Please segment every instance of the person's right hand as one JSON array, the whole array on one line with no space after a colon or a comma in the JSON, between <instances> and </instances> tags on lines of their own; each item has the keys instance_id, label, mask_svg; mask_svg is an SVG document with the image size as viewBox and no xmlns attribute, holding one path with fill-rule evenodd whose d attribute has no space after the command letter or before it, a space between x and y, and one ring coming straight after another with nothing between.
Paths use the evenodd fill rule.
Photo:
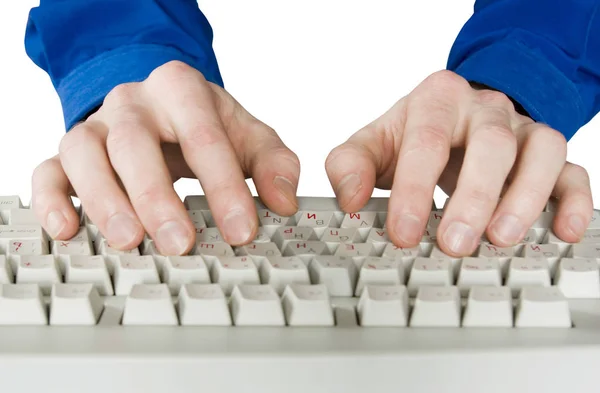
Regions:
<instances>
[{"instance_id":1,"label":"person's right hand","mask_svg":"<svg viewBox=\"0 0 600 393\"><path fill-rule=\"evenodd\" d=\"M251 177L263 202L275 213L288 216L297 211L296 191L300 172L299 159L284 144L273 130L252 116L222 88L206 80L201 73L181 62L174 61L157 68L145 81L119 85L108 94L99 110L65 134L60 144L59 154L45 161L36 168L32 181L32 206L39 221L51 237L60 240L70 239L78 230L79 220L69 196L77 195L85 212L113 248L132 249L140 244L146 231L155 242L161 254L180 255L189 251L194 244L195 230L182 202L174 190L172 183L182 177L199 178L216 223L226 242L236 246L250 242L257 235L258 221L255 205L244 178Z\"/></svg>"}]
</instances>

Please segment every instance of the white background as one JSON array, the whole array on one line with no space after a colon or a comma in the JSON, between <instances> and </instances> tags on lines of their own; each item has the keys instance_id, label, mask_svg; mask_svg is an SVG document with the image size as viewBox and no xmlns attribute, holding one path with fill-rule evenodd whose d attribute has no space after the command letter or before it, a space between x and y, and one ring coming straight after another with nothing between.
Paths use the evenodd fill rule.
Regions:
<instances>
[{"instance_id":1,"label":"white background","mask_svg":"<svg viewBox=\"0 0 600 393\"><path fill-rule=\"evenodd\" d=\"M379 116L432 72L444 68L450 48L459 30L472 13L474 0L369 1L315 0L292 2L287 1L201 0L200 4L215 30L215 47L227 88L250 112L277 130L286 144L299 155L302 165L299 195L333 195L324 168L324 161L329 151L367 123ZM59 101L46 74L32 63L25 54L23 41L28 12L39 1L27 0L5 0L0 3L0 168L0 195L19 194L25 203L29 203L31 172L40 161L55 154L64 129ZM573 138L569 145L569 160L585 167L590 173L596 209L600 206L600 166L595 149L600 143L600 121L597 116ZM196 181L179 181L176 187L181 196L201 192ZM435 200L439 203L444 196L439 192ZM387 195L377 190L375 195Z\"/></svg>"}]
</instances>

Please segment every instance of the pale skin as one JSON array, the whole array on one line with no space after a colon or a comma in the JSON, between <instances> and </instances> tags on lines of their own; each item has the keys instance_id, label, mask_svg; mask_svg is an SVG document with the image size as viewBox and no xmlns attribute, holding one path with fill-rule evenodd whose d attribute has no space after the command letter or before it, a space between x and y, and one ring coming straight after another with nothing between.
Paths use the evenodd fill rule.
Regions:
<instances>
[{"instance_id":1,"label":"pale skin","mask_svg":"<svg viewBox=\"0 0 600 393\"><path fill-rule=\"evenodd\" d=\"M300 161L272 129L251 115L222 88L207 81L200 72L175 60L156 69L145 81L116 86L97 111L64 135L57 155L38 165L32 177L32 206L43 227L54 239L67 240L76 233L80 221L69 197L76 194L87 213L113 248L130 249L140 244L146 231L154 240L160 252L168 256L188 253L194 244L195 230L171 184L182 177L199 179L219 229L228 243L236 246L251 242L258 230L257 212L245 179L252 178L263 202L275 213L288 216L298 211L296 192L300 174ZM471 256L484 233L495 245L510 246L520 242L551 196L560 199L553 229L565 242L578 242L589 224L593 208L589 178L585 169L566 161L566 140L559 132L517 113L511 101L501 92L474 88L461 77L447 70L431 75L380 117L332 150L324 165L341 208L347 212L358 212L369 199L374 188L391 189L387 226L391 240L399 247L417 246L426 227L436 184L452 197L437 231L439 248L451 256Z\"/></svg>"}]
</instances>

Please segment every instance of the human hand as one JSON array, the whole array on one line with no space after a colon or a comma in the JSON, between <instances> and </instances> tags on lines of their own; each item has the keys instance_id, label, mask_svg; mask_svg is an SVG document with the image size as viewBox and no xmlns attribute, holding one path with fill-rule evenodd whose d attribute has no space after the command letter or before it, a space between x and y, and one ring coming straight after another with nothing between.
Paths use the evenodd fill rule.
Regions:
<instances>
[{"instance_id":1,"label":"human hand","mask_svg":"<svg viewBox=\"0 0 600 393\"><path fill-rule=\"evenodd\" d=\"M437 239L441 250L452 256L472 255L484 232L492 243L501 246L512 246L519 242L540 214L551 195L560 199L552 230L566 242L576 242L581 238L591 219L593 207L589 179L586 170L566 161L566 140L559 132L516 112L510 99L498 91L473 89L465 79L449 71L440 71L430 76L382 116L353 135L344 143L333 150L327 158L326 170L341 207L348 212L359 211L371 195L374 187L391 190L386 223L391 240L399 247L412 247L419 244L429 217L434 190L437 183L451 198L438 228Z\"/></svg>"},{"instance_id":2,"label":"human hand","mask_svg":"<svg viewBox=\"0 0 600 393\"><path fill-rule=\"evenodd\" d=\"M209 82L196 70L176 60L157 68L142 82L119 85L108 94L99 110L65 134L60 144L59 154L36 167L32 180L32 208L49 235L59 240L70 239L78 230L78 217L68 195L77 195L85 211L111 246L120 249L130 249L138 245L146 232L154 239L160 252L166 255L179 255L188 252L194 244L195 230L182 202L174 190L172 183L182 177L197 178L201 183L217 225L225 241L233 245L246 244L256 236L258 224L256 208L244 178L252 177L262 201L275 213L288 216L297 211L296 192L300 169L298 157L288 149L273 130L252 116L223 89Z\"/></svg>"}]
</instances>

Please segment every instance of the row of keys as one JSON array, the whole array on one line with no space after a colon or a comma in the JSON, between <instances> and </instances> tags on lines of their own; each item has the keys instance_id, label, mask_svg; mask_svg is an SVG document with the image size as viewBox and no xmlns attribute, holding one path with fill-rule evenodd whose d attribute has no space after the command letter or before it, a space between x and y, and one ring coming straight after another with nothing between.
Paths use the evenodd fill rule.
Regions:
<instances>
[{"instance_id":1,"label":"row of keys","mask_svg":"<svg viewBox=\"0 0 600 393\"><path fill-rule=\"evenodd\" d=\"M153 325L242 326L330 326L336 325L334 309L327 288L323 285L290 284L280 298L269 285L236 285L229 300L217 284L187 284L183 286L175 303L166 284L136 284L126 298L121 323L125 325ZM471 289L463 313L457 287L426 286L419 289L411 311L406 287L399 285L367 286L356 307L357 321L360 326L465 327L572 327L568 303L558 288L528 287L523 289L515 309L508 287L475 287ZM104 307L103 300L91 284L53 284L49 307L45 303L39 288L33 284L5 284L0 287L0 325L94 325L98 323Z\"/></svg>"},{"instance_id":2,"label":"row of keys","mask_svg":"<svg viewBox=\"0 0 600 393\"><path fill-rule=\"evenodd\" d=\"M600 298L600 272L598 260L592 259L563 258L556 265L556 273L551 277L550 265L545 258L513 257L507 264L507 274L503 276L500 262L494 258L464 258L457 265L444 258L416 258L407 273L406 267L401 260L381 257L369 257L357 268L356 262L350 258L330 256L316 256L307 263L298 257L267 257L263 260L246 256L206 258L199 256L181 256L156 259L151 256L117 255L107 258L100 255L90 256L68 256L64 270L64 277L54 255L22 256L16 268L11 267L4 256L0 256L0 283L34 283L39 285L43 294L49 295L53 285L63 281L67 283L92 283L101 295L127 295L134 285L166 283L172 295L178 294L182 285L194 283L216 283L229 296L237 284L268 284L279 296L289 284L324 284L333 297L360 297L366 285L406 285L409 295L414 297L421 286L457 286L463 298L473 286L505 286L511 289L513 296L518 296L522 287L556 285L567 298ZM459 265L456 276L453 267Z\"/></svg>"}]
</instances>

